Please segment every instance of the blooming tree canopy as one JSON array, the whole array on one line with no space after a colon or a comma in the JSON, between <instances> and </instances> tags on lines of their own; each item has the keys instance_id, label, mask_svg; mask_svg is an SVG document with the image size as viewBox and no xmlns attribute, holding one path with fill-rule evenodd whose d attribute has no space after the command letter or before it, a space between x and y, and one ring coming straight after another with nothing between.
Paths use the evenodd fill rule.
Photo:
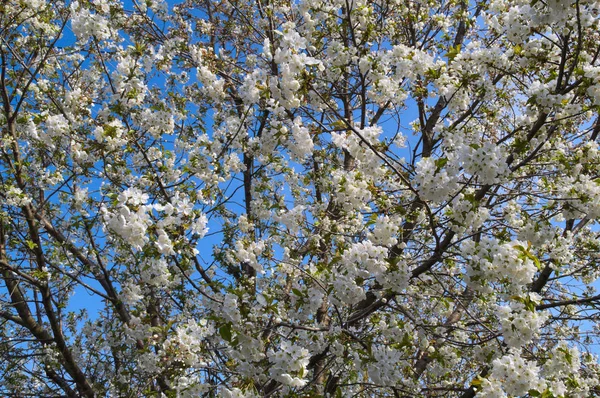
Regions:
<instances>
[{"instance_id":1,"label":"blooming tree canopy","mask_svg":"<svg viewBox=\"0 0 600 398\"><path fill-rule=\"evenodd\" d=\"M600 275L600 0L185 0L179 3L156 0L4 0L0 7L0 395L8 397L474 397L591 397L600 394L599 340L600 298L593 284Z\"/></svg>"}]
</instances>

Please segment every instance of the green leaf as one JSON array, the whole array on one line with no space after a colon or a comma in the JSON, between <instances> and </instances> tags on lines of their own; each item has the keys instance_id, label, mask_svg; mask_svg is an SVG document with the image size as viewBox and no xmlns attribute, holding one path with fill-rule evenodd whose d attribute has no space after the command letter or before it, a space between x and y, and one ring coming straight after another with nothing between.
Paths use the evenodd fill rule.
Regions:
<instances>
[{"instance_id":1,"label":"green leaf","mask_svg":"<svg viewBox=\"0 0 600 398\"><path fill-rule=\"evenodd\" d=\"M44 271L39 270L35 270L31 272L31 274L35 279L42 280L47 280L49 277L49 273Z\"/></svg>"},{"instance_id":2,"label":"green leaf","mask_svg":"<svg viewBox=\"0 0 600 398\"><path fill-rule=\"evenodd\" d=\"M348 126L346 122L342 120L337 120L339 121L336 121L331 124L333 128L337 130L340 129L347 129L347 125Z\"/></svg>"},{"instance_id":3,"label":"green leaf","mask_svg":"<svg viewBox=\"0 0 600 398\"><path fill-rule=\"evenodd\" d=\"M482 383L483 379L479 377L476 377L476 378L472 380L471 385L472 386L476 388L480 387Z\"/></svg>"},{"instance_id":4,"label":"green leaf","mask_svg":"<svg viewBox=\"0 0 600 398\"><path fill-rule=\"evenodd\" d=\"M222 338L228 342L232 342L232 327L231 323L227 323L219 328L219 333Z\"/></svg>"},{"instance_id":5,"label":"green leaf","mask_svg":"<svg viewBox=\"0 0 600 398\"><path fill-rule=\"evenodd\" d=\"M526 152L529 146L529 142L527 140L523 139L518 139L514 141L513 146L515 150L518 154L521 154Z\"/></svg>"},{"instance_id":6,"label":"green leaf","mask_svg":"<svg viewBox=\"0 0 600 398\"><path fill-rule=\"evenodd\" d=\"M410 347L413 343L413 341L411 337L412 336L407 333L405 333L400 343L400 347Z\"/></svg>"},{"instance_id":7,"label":"green leaf","mask_svg":"<svg viewBox=\"0 0 600 398\"><path fill-rule=\"evenodd\" d=\"M425 73L425 76L433 80L441 77L441 70L439 69L433 69L429 68Z\"/></svg>"},{"instance_id":8,"label":"green leaf","mask_svg":"<svg viewBox=\"0 0 600 398\"><path fill-rule=\"evenodd\" d=\"M450 61L454 60L458 54L459 54L461 49L461 45L460 44L454 47L450 47L449 51L445 55Z\"/></svg>"},{"instance_id":9,"label":"green leaf","mask_svg":"<svg viewBox=\"0 0 600 398\"><path fill-rule=\"evenodd\" d=\"M523 52L523 47L520 45L518 44L514 46L513 51L515 55L521 55Z\"/></svg>"},{"instance_id":10,"label":"green leaf","mask_svg":"<svg viewBox=\"0 0 600 398\"><path fill-rule=\"evenodd\" d=\"M573 358L571 353L569 349L565 347L561 347L557 349L565 355L565 359L568 363L570 365L572 364L572 360Z\"/></svg>"},{"instance_id":11,"label":"green leaf","mask_svg":"<svg viewBox=\"0 0 600 398\"><path fill-rule=\"evenodd\" d=\"M366 224L367 227L375 224L377 220L378 216L378 214L376 213L374 213L370 215L368 220Z\"/></svg>"},{"instance_id":12,"label":"green leaf","mask_svg":"<svg viewBox=\"0 0 600 398\"><path fill-rule=\"evenodd\" d=\"M531 245L530 242L527 249L525 248L521 245L515 245L514 247L519 250L521 254L520 258L523 257L523 259L527 258L531 260L535 265L540 272L543 268L543 267L540 261L535 255L530 252Z\"/></svg>"},{"instance_id":13,"label":"green leaf","mask_svg":"<svg viewBox=\"0 0 600 398\"><path fill-rule=\"evenodd\" d=\"M440 159L436 159L435 162L436 170L440 170L441 169L448 163L448 159L446 158L438 158Z\"/></svg>"}]
</instances>

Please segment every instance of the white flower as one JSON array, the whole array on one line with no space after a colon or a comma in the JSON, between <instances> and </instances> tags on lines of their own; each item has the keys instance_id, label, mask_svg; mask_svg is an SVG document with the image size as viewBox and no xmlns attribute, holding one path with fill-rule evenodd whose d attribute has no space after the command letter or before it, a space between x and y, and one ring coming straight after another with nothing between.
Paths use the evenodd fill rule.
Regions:
<instances>
[{"instance_id":1,"label":"white flower","mask_svg":"<svg viewBox=\"0 0 600 398\"><path fill-rule=\"evenodd\" d=\"M520 352L512 349L509 353L501 358L495 359L492 363L492 368L490 378L501 382L502 388L508 394L512 396L520 396L524 395L530 390L536 390L540 392L544 391L546 384L539 374L539 368L533 363L527 361L520 356Z\"/></svg>"},{"instance_id":2,"label":"white flower","mask_svg":"<svg viewBox=\"0 0 600 398\"><path fill-rule=\"evenodd\" d=\"M173 249L173 245L170 239L165 231L161 229L157 230L158 238L156 242L155 243L158 249L161 254L170 255L176 254L175 253Z\"/></svg>"},{"instance_id":3,"label":"white flower","mask_svg":"<svg viewBox=\"0 0 600 398\"><path fill-rule=\"evenodd\" d=\"M18 187L11 186L6 192L6 197L5 204L12 206L25 206L33 201L32 199Z\"/></svg>"},{"instance_id":4,"label":"white flower","mask_svg":"<svg viewBox=\"0 0 600 398\"><path fill-rule=\"evenodd\" d=\"M304 127L300 118L296 118L292 127L292 135L294 142L290 144L290 149L294 154L297 157L301 159L311 154L313 150L314 144L310 135L308 128Z\"/></svg>"},{"instance_id":5,"label":"white flower","mask_svg":"<svg viewBox=\"0 0 600 398\"><path fill-rule=\"evenodd\" d=\"M208 221L208 220L205 214L201 214L193 221L191 229L192 233L199 235L200 238L204 237L209 230L208 225L207 227Z\"/></svg>"}]
</instances>

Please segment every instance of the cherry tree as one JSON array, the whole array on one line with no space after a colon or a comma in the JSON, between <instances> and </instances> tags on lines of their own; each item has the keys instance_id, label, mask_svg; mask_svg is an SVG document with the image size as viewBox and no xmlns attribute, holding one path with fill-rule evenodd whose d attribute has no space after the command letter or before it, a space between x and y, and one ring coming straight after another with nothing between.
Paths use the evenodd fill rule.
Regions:
<instances>
[{"instance_id":1,"label":"cherry tree","mask_svg":"<svg viewBox=\"0 0 600 398\"><path fill-rule=\"evenodd\" d=\"M599 337L600 297L593 284L600 275L600 25L598 0L185 0L179 3L156 0L5 0L0 7L0 395L8 397L316 397L590 397L600 395Z\"/></svg>"}]
</instances>

